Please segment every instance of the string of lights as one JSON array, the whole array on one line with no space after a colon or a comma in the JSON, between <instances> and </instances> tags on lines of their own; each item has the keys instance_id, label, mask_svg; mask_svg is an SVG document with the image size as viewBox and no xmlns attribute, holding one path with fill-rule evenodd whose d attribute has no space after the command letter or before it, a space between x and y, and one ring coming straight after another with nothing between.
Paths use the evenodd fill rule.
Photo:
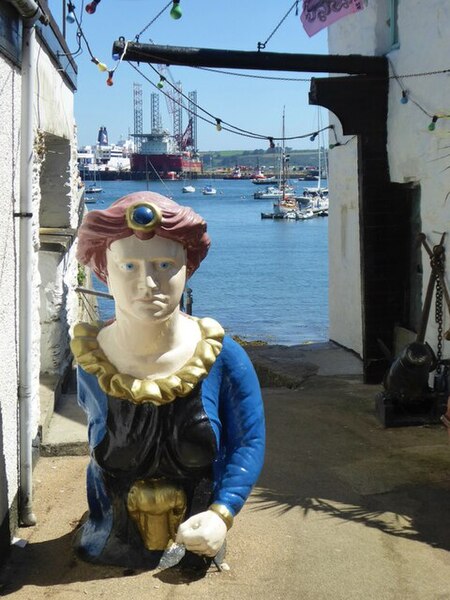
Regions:
<instances>
[{"instance_id":1,"label":"string of lights","mask_svg":"<svg viewBox=\"0 0 450 600\"><path fill-rule=\"evenodd\" d=\"M450 114L434 114L428 111L416 100L412 97L410 92L403 84L402 80L409 77L439 74L450 72L450 69L419 74L397 75L393 62L389 60L390 67L393 73L392 77L398 84L401 90L401 97L400 101L402 104L406 104L410 101L424 114L431 119L427 129L431 132L435 131L438 120L442 118L450 118Z\"/></svg>"},{"instance_id":2,"label":"string of lights","mask_svg":"<svg viewBox=\"0 0 450 600\"><path fill-rule=\"evenodd\" d=\"M187 101L214 120L218 131L222 130L224 125L236 130L244 134L248 134L253 137L256 137L260 139L268 139L267 136L260 135L250 131L242 129L227 122L215 116L211 113L199 105L194 103L178 88L164 77L160 75L160 82L156 85L161 92L164 82L167 82L169 86ZM158 70L151 64L148 66L158 75ZM181 106L187 110L187 108L183 105Z\"/></svg>"},{"instance_id":3,"label":"string of lights","mask_svg":"<svg viewBox=\"0 0 450 600\"><path fill-rule=\"evenodd\" d=\"M121 55L114 55L113 58L118 62L113 69L109 69L107 65L96 58L93 53L82 27L83 6L84 2L82 4L80 16L79 19L75 11L75 7L72 2L69 1L67 7L67 15L66 20L70 23L76 23L77 28L76 35L78 39L79 46L75 54L78 55L82 53L81 44L81 40L83 40L92 62L97 66L100 72L108 72L108 77L106 81L108 86L113 86L113 78L114 74L120 65L125 55L128 44L123 37L124 45L124 49ZM97 5L101 0L95 0Z\"/></svg>"},{"instance_id":4,"label":"string of lights","mask_svg":"<svg viewBox=\"0 0 450 600\"><path fill-rule=\"evenodd\" d=\"M108 72L108 77L106 81L108 86L113 86L113 76L123 60L128 44L123 37L119 38L124 44L124 49L121 54L112 56L118 62L113 69L109 69L107 65L96 58L92 51L88 40L82 28L83 4L82 6L80 18L77 17L73 3L69 1L67 5L68 11L66 19L70 23L76 23L77 29L76 33L78 46L75 52L69 55L78 57L82 52L82 42L83 40L92 62L96 65L101 72ZM428 131L433 132L439 119L450 118L450 114L435 114L427 110L413 97L401 80L409 78L432 76L450 73L450 69L445 69L399 75L395 71L393 64L389 61L392 73L388 79L395 79L401 90L401 103L406 105L409 101L431 120L428 126ZM288 137L277 137L260 134L240 128L217 117L199 105L194 106L213 120L211 121L202 116L198 115L204 121L215 126L218 131L223 130L254 139L263 139L268 141L270 146L274 146L274 141L302 139L308 137L313 141L318 132ZM237 73L204 67L190 67L225 75L282 81L310 82L312 78L295 78ZM135 37L136 43L143 33L172 5L170 13L172 18L177 19L182 16L180 5L180 0L170 0L157 14ZM263 49L295 7L298 13L298 0L296 0L263 44L258 43L258 50ZM141 76L160 91L177 103L175 99L161 90L167 80L162 76L156 85L131 63L129 63ZM86 10L89 14L93 14L101 0L94 0L86 6ZM187 101L191 102L179 89L170 82L166 82ZM342 144L336 139L334 144L330 144L330 148L345 145L354 138L351 138ZM332 125L325 128L333 130L335 138L337 137ZM180 104L186 111L190 112L186 105ZM149 66L156 71L155 67Z\"/></svg>"},{"instance_id":5,"label":"string of lights","mask_svg":"<svg viewBox=\"0 0 450 600\"><path fill-rule=\"evenodd\" d=\"M312 141L323 131L330 129L334 129L334 126L330 125L318 130L299 135L281 137L262 134L242 129L214 116L214 115L199 105L194 103L193 106L207 115L213 120L208 119L202 115L197 114L198 118L207 123L215 126L219 131L224 130L234 134L253 139L267 140L270 147L275 147L275 141L290 141L300 139L308 138ZM161 76L159 84L156 84L141 71L136 65L129 63L132 68L137 72L158 91L183 108L190 114L194 114L194 111L185 106L182 102L177 101L174 97L163 91L161 84L161 77L180 95L187 100L191 102L180 90L165 78ZM151 64L152 70L157 71Z\"/></svg>"}]
</instances>

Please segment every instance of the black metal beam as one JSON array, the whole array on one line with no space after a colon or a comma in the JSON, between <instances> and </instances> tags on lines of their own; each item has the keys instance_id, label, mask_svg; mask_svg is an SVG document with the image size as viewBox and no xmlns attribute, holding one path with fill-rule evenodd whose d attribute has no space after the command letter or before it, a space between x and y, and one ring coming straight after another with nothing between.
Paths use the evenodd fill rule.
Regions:
<instances>
[{"instance_id":1,"label":"black metal beam","mask_svg":"<svg viewBox=\"0 0 450 600\"><path fill-rule=\"evenodd\" d=\"M324 73L361 74L384 77L386 61L385 57L356 55L328 55L306 54L293 54L266 52L211 49L183 47L165 46L132 42L127 43L121 38L113 43L113 54L123 54L126 44L126 51L122 59L127 61L173 65L198 66L220 68L248 69Z\"/></svg>"},{"instance_id":2,"label":"black metal beam","mask_svg":"<svg viewBox=\"0 0 450 600\"><path fill-rule=\"evenodd\" d=\"M363 346L364 374L366 383L379 383L388 365L376 341L380 338L390 345L394 325L398 320L398 302L392 302L398 295L401 278L397 276L403 265L391 260L398 246L398 227L389 226L393 204L399 199L390 181L386 146L387 142L387 103L389 86L387 58L381 56L290 54L176 47L127 42L122 38L113 44L113 53L123 54L123 61L203 67L344 74L348 77L333 77L325 79L312 79L309 102L326 107L338 117L342 125L344 134L357 135L359 144L358 171L360 195L360 218L361 268L363 303Z\"/></svg>"}]
</instances>

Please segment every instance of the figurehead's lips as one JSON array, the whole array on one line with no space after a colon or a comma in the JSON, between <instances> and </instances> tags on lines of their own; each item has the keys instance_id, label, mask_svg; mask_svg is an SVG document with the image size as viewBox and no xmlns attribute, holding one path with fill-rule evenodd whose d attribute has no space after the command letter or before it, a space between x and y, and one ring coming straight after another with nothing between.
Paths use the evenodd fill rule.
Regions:
<instances>
[{"instance_id":1,"label":"figurehead's lips","mask_svg":"<svg viewBox=\"0 0 450 600\"><path fill-rule=\"evenodd\" d=\"M139 231L150 232L162 223L162 212L158 206L150 202L145 201L141 201L129 206L126 211L126 220L129 227L131 229Z\"/></svg>"}]
</instances>

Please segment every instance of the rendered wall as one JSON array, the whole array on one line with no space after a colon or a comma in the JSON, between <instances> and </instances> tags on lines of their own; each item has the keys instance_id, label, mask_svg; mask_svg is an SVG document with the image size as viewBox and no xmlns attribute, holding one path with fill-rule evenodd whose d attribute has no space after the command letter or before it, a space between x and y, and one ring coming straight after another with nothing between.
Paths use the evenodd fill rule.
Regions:
<instances>
[{"instance_id":1,"label":"rendered wall","mask_svg":"<svg viewBox=\"0 0 450 600\"><path fill-rule=\"evenodd\" d=\"M78 188L77 147L73 113L73 93L61 77L46 54L41 51L38 62L39 84L35 101L36 107L37 122L42 142L42 154L40 158L40 172L39 183L40 193L39 216L41 228L54 229L60 234L65 230L77 229L79 218L80 193ZM77 320L78 300L74 291L77 280L77 264L71 243L74 236L69 233L64 239L67 244L67 248L46 243L46 236L41 234L41 243L43 247L39 253L40 291L40 325L41 333L40 342L41 372L56 375L62 375L70 362L69 337L69 327Z\"/></svg>"},{"instance_id":2,"label":"rendered wall","mask_svg":"<svg viewBox=\"0 0 450 600\"><path fill-rule=\"evenodd\" d=\"M16 273L17 250L16 245L17 231L13 213L17 208L19 193L19 141L21 89L19 70L0 54L0 92L1 106L0 149L0 169L2 185L0 187L0 325L1 329L0 342L0 387L1 391L0 414L0 558L9 545L9 509L14 503L18 487L17 458L18 447L17 442L17 350L16 337L17 315Z\"/></svg>"},{"instance_id":3,"label":"rendered wall","mask_svg":"<svg viewBox=\"0 0 450 600\"><path fill-rule=\"evenodd\" d=\"M44 252L41 261L55 292L50 302L44 288L45 308L53 318L59 309L58 321L61 331L47 337L42 364L40 345L41 337L39 252L40 242L40 208L50 207L48 215L57 215L57 226L76 229L78 222L80 195L77 183L75 128L73 118L73 93L62 80L61 75L46 53L46 48L36 41L35 93L33 114L34 146L32 175L33 231L34 254L27 267L33 290L32 313L33 340L30 347L34 390L31 411L32 437L36 439L40 415L39 396L39 377L41 365L48 359L58 373L68 356L68 324L76 319L77 299L74 291L77 271L73 248L55 263L55 255L47 264ZM22 70L4 54L0 53L0 249L0 387L1 391L0 408L0 562L9 549L10 538L17 524L17 504L19 477L18 349L18 335L21 319L19 312L19 279L20 261L19 238L19 217L13 217L20 209L20 131L23 124L21 110ZM60 166L59 172L44 169L46 155L45 135L48 139L57 140L65 150L64 162L56 161ZM44 192L55 187L59 189L58 195ZM42 185L41 176L47 174L46 185ZM58 340L53 344L48 343L50 338ZM58 143L52 149L58 151Z\"/></svg>"},{"instance_id":4,"label":"rendered wall","mask_svg":"<svg viewBox=\"0 0 450 600\"><path fill-rule=\"evenodd\" d=\"M390 79L388 127L388 156L391 180L398 183L413 182L421 188L421 211L422 229L429 237L431 246L438 242L441 232L450 230L450 169L444 170L449 165L450 127L449 119L438 119L434 133L427 130L431 120L413 101L417 101L428 114L450 114L450 80L447 74L418 77L406 77L401 80L402 86L409 91L411 100L406 104L401 103L401 88L395 78ZM362 12L342 19L328 29L329 50L330 54L346 54L387 55L396 74L404 75L448 69L448 57L450 53L450 4L435 0L424 3L420 0L400 0L397 5L399 47L394 49L391 44L388 0L370 2ZM360 353L360 331L347 329L355 310L361 311L360 301L356 301L355 294L359 293L361 282L358 259L359 245L355 235L350 251L354 256L352 268L342 268L343 256L332 254L338 250L336 242L330 244L330 296L337 299L347 289L353 290L351 303L339 301L340 309L330 313L331 338ZM345 228L346 211L345 206L350 203L355 211L353 222L357 228L358 196L357 184L349 186L348 178L355 176L356 160L354 142L330 151L330 238ZM427 337L434 348L436 341L436 333L430 318ZM423 253L424 281L427 285L429 273L429 260ZM443 330L448 328L448 314L445 310L447 320ZM353 169L339 167L353 164Z\"/></svg>"},{"instance_id":5,"label":"rendered wall","mask_svg":"<svg viewBox=\"0 0 450 600\"><path fill-rule=\"evenodd\" d=\"M362 323L359 224L357 156L357 139L352 139L347 145L329 150L328 156L329 166L329 194L330 198L328 238L329 248L329 335L330 339L362 355ZM339 140L345 140L339 124L334 115L330 115L330 123L334 123Z\"/></svg>"}]
</instances>

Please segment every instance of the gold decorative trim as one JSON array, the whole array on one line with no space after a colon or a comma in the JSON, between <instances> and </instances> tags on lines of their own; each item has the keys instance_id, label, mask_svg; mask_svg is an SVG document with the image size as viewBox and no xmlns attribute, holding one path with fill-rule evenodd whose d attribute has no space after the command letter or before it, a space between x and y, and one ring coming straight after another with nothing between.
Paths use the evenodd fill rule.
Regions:
<instances>
[{"instance_id":1,"label":"gold decorative trim","mask_svg":"<svg viewBox=\"0 0 450 600\"><path fill-rule=\"evenodd\" d=\"M87 372L96 376L101 389L110 396L129 400L136 404L151 402L158 405L170 403L177 397L183 397L189 394L201 380L206 377L215 361L221 350L224 331L218 322L210 318L198 319L194 317L189 317L196 321L199 326L202 338L198 344L193 355L182 368L167 377L153 380L139 379L127 374L119 373L115 367L109 362L98 342L97 337L101 327L84 323L77 324L74 329L74 336L71 342L71 349L78 364Z\"/></svg>"},{"instance_id":2,"label":"gold decorative trim","mask_svg":"<svg viewBox=\"0 0 450 600\"><path fill-rule=\"evenodd\" d=\"M135 482L129 491L127 498L127 509L130 516L137 526L144 544L148 550L164 550L175 541L177 530L184 518L187 504L186 494L181 486L163 479L157 480L139 480Z\"/></svg>"},{"instance_id":3,"label":"gold decorative trim","mask_svg":"<svg viewBox=\"0 0 450 600\"><path fill-rule=\"evenodd\" d=\"M208 509L214 512L224 521L228 531L232 527L234 520L234 518L232 514L226 506L222 504L216 503L211 504Z\"/></svg>"}]
</instances>

